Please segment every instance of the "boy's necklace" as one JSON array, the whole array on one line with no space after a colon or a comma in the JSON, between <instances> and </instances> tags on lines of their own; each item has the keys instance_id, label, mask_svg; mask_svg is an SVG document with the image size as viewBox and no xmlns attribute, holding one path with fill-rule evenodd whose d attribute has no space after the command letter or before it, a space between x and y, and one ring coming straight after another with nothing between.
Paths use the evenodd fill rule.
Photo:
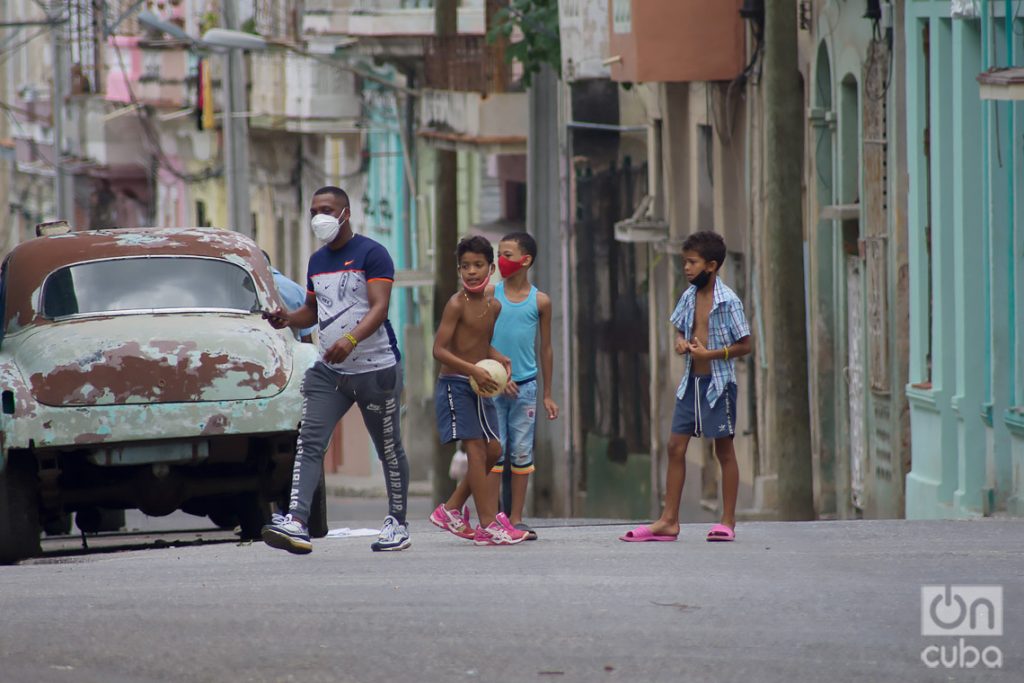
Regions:
<instances>
[{"instance_id":1,"label":"boy's necklace","mask_svg":"<svg viewBox=\"0 0 1024 683\"><path fill-rule=\"evenodd\" d=\"M489 312L490 306L490 300L488 297L486 300L486 307L484 311L479 315L475 318L481 318L485 316ZM466 301L468 303L470 302L470 298L469 298L467 293L463 290L463 294Z\"/></svg>"}]
</instances>

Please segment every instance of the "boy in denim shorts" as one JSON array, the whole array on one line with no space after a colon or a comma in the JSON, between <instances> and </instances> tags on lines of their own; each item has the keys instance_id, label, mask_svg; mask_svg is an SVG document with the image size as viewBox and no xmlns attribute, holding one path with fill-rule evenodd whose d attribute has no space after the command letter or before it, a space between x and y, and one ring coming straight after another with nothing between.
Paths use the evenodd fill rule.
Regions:
<instances>
[{"instance_id":1,"label":"boy in denim shorts","mask_svg":"<svg viewBox=\"0 0 1024 683\"><path fill-rule=\"evenodd\" d=\"M721 522L710 529L705 540L711 542L735 540L735 514L739 477L733 441L735 426L737 393L734 360L751 352L752 346L749 326L744 314L742 303L733 291L718 279L718 272L726 256L726 246L722 237L710 230L690 235L683 243L684 272L690 285L680 298L670 319L676 330L675 350L686 357L686 366L679 386L668 447L668 466L664 507L660 518L652 524L638 527L619 538L631 542L656 541L675 541L679 533L679 511L685 476L685 453L691 437L713 438L722 473L723 512Z\"/></svg>"},{"instance_id":2,"label":"boy in denim shorts","mask_svg":"<svg viewBox=\"0 0 1024 683\"><path fill-rule=\"evenodd\" d=\"M529 476L535 469L533 456L538 387L538 373L536 347L538 332L540 336L540 361L543 384L543 407L549 420L557 419L559 408L551 397L553 354L551 344L552 303L549 297L530 283L528 273L536 258L537 246L533 237L526 232L515 232L502 237L498 249L498 265L503 281L494 288L494 297L502 306L494 329L493 346L512 360L513 375L504 392L495 399L502 455L492 471L500 474L504 471L506 457L511 460L511 502L507 515L514 527L527 533L528 540L536 540L537 533L522 521Z\"/></svg>"}]
</instances>

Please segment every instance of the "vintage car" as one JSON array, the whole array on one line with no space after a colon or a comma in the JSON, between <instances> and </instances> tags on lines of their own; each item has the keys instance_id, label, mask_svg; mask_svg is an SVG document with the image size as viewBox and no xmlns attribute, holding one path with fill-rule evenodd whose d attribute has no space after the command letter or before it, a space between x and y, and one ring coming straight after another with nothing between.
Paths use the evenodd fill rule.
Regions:
<instances>
[{"instance_id":1,"label":"vintage car","mask_svg":"<svg viewBox=\"0 0 1024 683\"><path fill-rule=\"evenodd\" d=\"M157 517L179 510L206 516L222 528L240 527L243 538L257 538L275 503L286 505L302 404L299 388L305 371L316 359L313 346L301 343L287 330L274 330L260 315L281 305L266 258L252 240L230 230L202 229L125 229L71 232L40 237L20 244L7 256L0 271L0 562L8 563L39 554L41 530L67 530L72 512L81 531L97 531L106 512L133 508ZM326 508L321 484L309 526L316 536L326 534Z\"/></svg>"}]
</instances>

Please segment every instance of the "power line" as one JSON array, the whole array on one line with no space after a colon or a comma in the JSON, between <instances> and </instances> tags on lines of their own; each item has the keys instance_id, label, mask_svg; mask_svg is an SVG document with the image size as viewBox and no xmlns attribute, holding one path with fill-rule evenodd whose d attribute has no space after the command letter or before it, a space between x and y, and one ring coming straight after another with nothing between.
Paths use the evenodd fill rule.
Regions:
<instances>
[{"instance_id":1,"label":"power line","mask_svg":"<svg viewBox=\"0 0 1024 683\"><path fill-rule=\"evenodd\" d=\"M0 52L0 65L7 61L15 52L28 43L34 40L48 31L48 28L43 27L31 35L25 38L20 42L12 46L5 48L1 54Z\"/></svg>"},{"instance_id":2,"label":"power line","mask_svg":"<svg viewBox=\"0 0 1024 683\"><path fill-rule=\"evenodd\" d=\"M224 170L214 167L210 167L197 174L187 174L180 171L171 163L161 145L158 132L154 131L148 115L143 113L145 107L137 98L128 75L120 45L114 40L113 44L120 68L124 77L124 82L131 102L135 109L134 112L152 149L153 154L158 164L180 180L190 184L202 182L221 175Z\"/></svg>"},{"instance_id":3,"label":"power line","mask_svg":"<svg viewBox=\"0 0 1024 683\"><path fill-rule=\"evenodd\" d=\"M14 113L20 114L34 121L41 121L47 123L51 123L51 119L48 117L42 116L29 110L16 106L4 101L0 100L0 108ZM18 126L21 126L20 121L14 119Z\"/></svg>"}]
</instances>

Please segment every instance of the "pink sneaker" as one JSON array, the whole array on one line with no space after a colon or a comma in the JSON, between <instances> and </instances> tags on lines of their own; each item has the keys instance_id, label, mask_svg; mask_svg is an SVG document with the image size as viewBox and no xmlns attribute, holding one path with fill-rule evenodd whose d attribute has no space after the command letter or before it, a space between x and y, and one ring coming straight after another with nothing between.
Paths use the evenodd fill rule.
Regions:
<instances>
[{"instance_id":1,"label":"pink sneaker","mask_svg":"<svg viewBox=\"0 0 1024 683\"><path fill-rule=\"evenodd\" d=\"M446 509L442 503L432 513L429 518L434 525L459 537L471 540L475 537L474 532L466 523L457 511Z\"/></svg>"},{"instance_id":2,"label":"pink sneaker","mask_svg":"<svg viewBox=\"0 0 1024 683\"><path fill-rule=\"evenodd\" d=\"M462 511L462 517L465 523L468 528L472 529L472 526L470 522L471 515L470 514L470 509L468 504L463 506Z\"/></svg>"},{"instance_id":3,"label":"pink sneaker","mask_svg":"<svg viewBox=\"0 0 1024 683\"><path fill-rule=\"evenodd\" d=\"M527 539L527 534L514 528L507 527L500 521L496 517L496 521L484 528L477 525L474 538L474 544L478 546L501 545L510 545L519 543ZM505 516L499 513L499 517Z\"/></svg>"},{"instance_id":4,"label":"pink sneaker","mask_svg":"<svg viewBox=\"0 0 1024 683\"><path fill-rule=\"evenodd\" d=\"M496 521L502 526L511 531L516 531L515 527L511 523L507 516L504 512L499 512L496 516Z\"/></svg>"}]
</instances>

